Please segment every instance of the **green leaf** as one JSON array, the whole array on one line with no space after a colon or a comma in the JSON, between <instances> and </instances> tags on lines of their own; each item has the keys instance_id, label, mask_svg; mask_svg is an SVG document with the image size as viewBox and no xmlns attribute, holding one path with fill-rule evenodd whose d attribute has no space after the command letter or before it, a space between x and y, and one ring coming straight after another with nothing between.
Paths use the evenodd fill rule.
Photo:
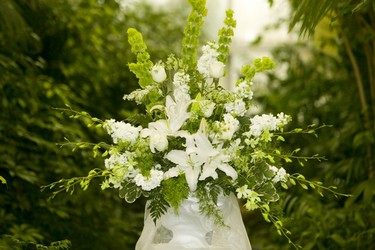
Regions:
<instances>
[{"instance_id":1,"label":"green leaf","mask_svg":"<svg viewBox=\"0 0 375 250\"><path fill-rule=\"evenodd\" d=\"M147 208L150 212L151 216L153 219L154 223L166 212L169 206L168 202L164 199L160 191L160 189L154 189L151 195L153 198L148 205Z\"/></svg>"},{"instance_id":2,"label":"green leaf","mask_svg":"<svg viewBox=\"0 0 375 250\"><path fill-rule=\"evenodd\" d=\"M0 177L0 181L2 184L6 184L7 183L5 177L4 179L1 175Z\"/></svg>"},{"instance_id":3,"label":"green leaf","mask_svg":"<svg viewBox=\"0 0 375 250\"><path fill-rule=\"evenodd\" d=\"M134 183L130 183L130 182L123 185L123 187L119 192L119 194L120 198L124 198L128 203L132 203L136 200L141 196L142 192L141 188L140 188Z\"/></svg>"}]
</instances>

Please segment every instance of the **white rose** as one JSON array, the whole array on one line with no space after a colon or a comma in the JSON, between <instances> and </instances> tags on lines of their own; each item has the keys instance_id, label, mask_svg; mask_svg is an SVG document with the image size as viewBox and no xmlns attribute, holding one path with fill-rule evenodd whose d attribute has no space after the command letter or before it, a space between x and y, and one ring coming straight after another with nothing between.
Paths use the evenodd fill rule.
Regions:
<instances>
[{"instance_id":1,"label":"white rose","mask_svg":"<svg viewBox=\"0 0 375 250\"><path fill-rule=\"evenodd\" d=\"M164 81L167 77L164 67L160 65L157 64L152 67L151 72L152 77L155 82L160 83Z\"/></svg>"},{"instance_id":2,"label":"white rose","mask_svg":"<svg viewBox=\"0 0 375 250\"><path fill-rule=\"evenodd\" d=\"M214 61L216 62L212 62L209 66L209 76L213 78L220 78L224 76L224 72L225 64L219 61Z\"/></svg>"}]
</instances>

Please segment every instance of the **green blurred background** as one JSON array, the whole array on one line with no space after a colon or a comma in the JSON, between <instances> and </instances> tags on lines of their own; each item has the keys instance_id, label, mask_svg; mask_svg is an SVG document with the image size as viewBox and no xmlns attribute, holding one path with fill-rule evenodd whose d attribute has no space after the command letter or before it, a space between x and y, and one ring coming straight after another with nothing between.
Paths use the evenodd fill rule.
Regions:
<instances>
[{"instance_id":1,"label":"green blurred background","mask_svg":"<svg viewBox=\"0 0 375 250\"><path fill-rule=\"evenodd\" d=\"M64 193L49 201L50 191L41 192L40 187L63 178L86 175L92 167L102 167L104 159L93 159L91 151L83 150L72 152L70 148L57 146L65 140L95 142L108 141L108 137L100 129L88 128L84 121L72 119L53 108L61 108L68 104L75 109L87 111L93 116L105 119L109 118L124 119L139 111L133 103L123 101L122 96L137 87L137 81L127 68L127 63L134 61L126 37L126 29L133 26L142 32L152 58L164 58L171 53L179 54L184 25L189 9L187 1L181 1L181 7L173 10L154 8L144 2L125 9L114 0L0 0L0 174L7 182L0 185L0 249L63 249L67 239L71 242L71 249L118 250L133 249L143 226L144 200L129 205L112 190L101 191L97 180L88 191L77 190L73 196ZM375 249L375 180L375 1L371 0L295 0L290 2L293 11L287 22L305 39L280 45L272 51L277 66L286 70L282 74L275 72L268 73L263 88L268 89L254 96L264 112L284 112L293 116L293 127L303 127L312 123L334 125L319 132L319 138L304 136L289 138L287 147L301 147L306 155L318 154L326 156L327 162L309 162L306 167L288 166L290 170L300 172L312 180L322 180L327 185L336 185L341 192L353 194L350 198L321 197L312 191L304 192L296 188L282 195L285 202L271 209L286 217L284 223L292 232L291 238L305 249ZM293 249L285 239L277 235L271 224L264 222L259 212L242 214L254 249ZM249 45L249 49L256 49L256 45Z\"/></svg>"}]
</instances>

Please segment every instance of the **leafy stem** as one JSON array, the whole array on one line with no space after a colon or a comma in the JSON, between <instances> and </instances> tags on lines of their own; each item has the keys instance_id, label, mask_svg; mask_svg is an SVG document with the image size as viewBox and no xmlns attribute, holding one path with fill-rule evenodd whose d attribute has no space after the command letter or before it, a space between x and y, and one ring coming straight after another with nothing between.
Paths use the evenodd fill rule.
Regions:
<instances>
[{"instance_id":1,"label":"leafy stem","mask_svg":"<svg viewBox=\"0 0 375 250\"><path fill-rule=\"evenodd\" d=\"M270 213L270 209L269 206L270 205L257 203L265 220L266 221L271 223L276 227L277 231L277 232L280 236L284 236L292 246L296 249L300 249L302 248L300 245L296 244L290 239L289 235L291 235L291 232L287 229L284 226L281 220L276 216Z\"/></svg>"},{"instance_id":2,"label":"leafy stem","mask_svg":"<svg viewBox=\"0 0 375 250\"><path fill-rule=\"evenodd\" d=\"M72 152L73 152L78 149L88 148L92 148L94 158L100 155L103 157L107 156L108 152L108 150L111 146L108 144L104 142L95 143L85 142L71 142L68 138L64 137L64 139L68 142L62 143L57 143L57 145L61 148L65 146L72 146ZM103 148L106 150L102 153L100 152L100 148L101 149Z\"/></svg>"},{"instance_id":3,"label":"leafy stem","mask_svg":"<svg viewBox=\"0 0 375 250\"><path fill-rule=\"evenodd\" d=\"M86 126L90 127L95 125L97 127L102 127L104 122L104 121L98 118L94 117L91 116L88 112L84 111L77 111L73 109L68 104L64 104L68 107L66 108L52 108L58 111L61 111L61 113L70 113L69 118L76 119L84 117L89 119L91 122Z\"/></svg>"},{"instance_id":4,"label":"leafy stem","mask_svg":"<svg viewBox=\"0 0 375 250\"><path fill-rule=\"evenodd\" d=\"M307 190L310 188L309 187L317 191L322 197L324 196L322 190L327 191L331 193L337 198L338 198L338 196L350 197L352 195L341 193L336 191L338 187L334 186L324 186L322 182L318 181L311 181L306 179L303 175L298 173L293 173L295 174L289 175L289 181L292 185L296 185L296 181L303 189Z\"/></svg>"},{"instance_id":5,"label":"leafy stem","mask_svg":"<svg viewBox=\"0 0 375 250\"><path fill-rule=\"evenodd\" d=\"M74 193L76 185L78 185L79 184L83 191L87 190L91 182L94 178L101 178L106 176L110 174L110 170L104 170L96 168L89 171L89 172L87 176L79 177L75 177L68 179L62 179L60 180L41 187L41 191L48 189L53 190L56 186L57 190L55 191L54 191L49 199L52 199L57 195L64 191L68 192L72 195Z\"/></svg>"}]
</instances>

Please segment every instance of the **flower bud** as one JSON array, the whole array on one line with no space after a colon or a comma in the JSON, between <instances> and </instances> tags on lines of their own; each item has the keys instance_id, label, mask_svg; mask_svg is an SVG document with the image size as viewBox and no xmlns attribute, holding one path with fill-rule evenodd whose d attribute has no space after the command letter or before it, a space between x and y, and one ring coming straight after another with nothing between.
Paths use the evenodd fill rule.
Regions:
<instances>
[{"instance_id":1,"label":"flower bud","mask_svg":"<svg viewBox=\"0 0 375 250\"><path fill-rule=\"evenodd\" d=\"M225 64L219 61L214 61L216 62L212 62L209 66L209 76L213 78L220 78L224 76L224 72Z\"/></svg>"},{"instance_id":2,"label":"flower bud","mask_svg":"<svg viewBox=\"0 0 375 250\"><path fill-rule=\"evenodd\" d=\"M167 77L164 67L160 65L157 64L153 66L151 70L151 75L154 81L158 83L160 83L164 81Z\"/></svg>"}]
</instances>

